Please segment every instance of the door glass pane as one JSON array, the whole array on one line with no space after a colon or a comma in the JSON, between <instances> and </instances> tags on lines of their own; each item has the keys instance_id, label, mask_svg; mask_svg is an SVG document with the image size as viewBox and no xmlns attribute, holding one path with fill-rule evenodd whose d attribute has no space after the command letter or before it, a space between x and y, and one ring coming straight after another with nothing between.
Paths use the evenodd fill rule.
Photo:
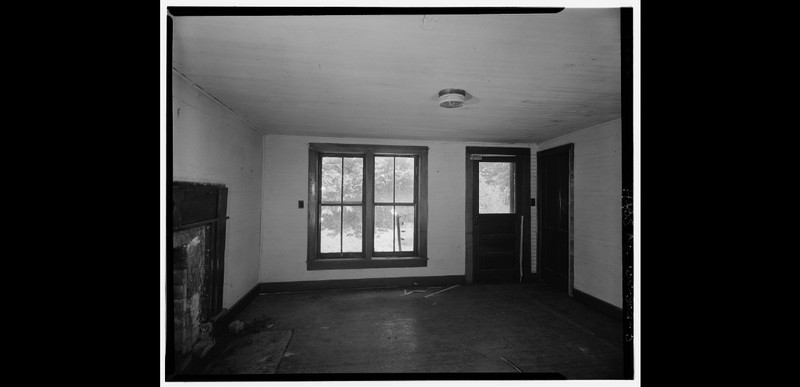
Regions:
<instances>
[{"instance_id":1,"label":"door glass pane","mask_svg":"<svg viewBox=\"0 0 800 387\"><path fill-rule=\"evenodd\" d=\"M385 202L383 203L393 202L394 196L394 157L375 157L375 194L374 201L377 202Z\"/></svg>"},{"instance_id":2,"label":"door glass pane","mask_svg":"<svg viewBox=\"0 0 800 387\"><path fill-rule=\"evenodd\" d=\"M407 252L414 251L414 206L395 206L395 251L400 251ZM398 236L398 225L400 231Z\"/></svg>"},{"instance_id":3,"label":"door glass pane","mask_svg":"<svg viewBox=\"0 0 800 387\"><path fill-rule=\"evenodd\" d=\"M374 251L379 252L390 252L394 251L393 241L394 237L394 227L393 206L379 205L375 205L375 216L374 221L375 225L374 240Z\"/></svg>"},{"instance_id":4,"label":"door glass pane","mask_svg":"<svg viewBox=\"0 0 800 387\"><path fill-rule=\"evenodd\" d=\"M321 206L320 227L320 251L323 253L337 253L341 252L341 206L331 206L323 205Z\"/></svg>"},{"instance_id":5,"label":"door glass pane","mask_svg":"<svg viewBox=\"0 0 800 387\"><path fill-rule=\"evenodd\" d=\"M363 174L363 158L344 158L343 161L344 174L343 179L343 193L344 201L353 202L361 202L362 198Z\"/></svg>"},{"instance_id":6,"label":"door glass pane","mask_svg":"<svg viewBox=\"0 0 800 387\"><path fill-rule=\"evenodd\" d=\"M362 242L363 238L362 233L362 206L343 206L344 211L342 216L343 228L342 252L362 252Z\"/></svg>"},{"instance_id":7,"label":"door glass pane","mask_svg":"<svg viewBox=\"0 0 800 387\"><path fill-rule=\"evenodd\" d=\"M515 213L514 202L515 182L514 163L506 162L479 162L479 214L506 213Z\"/></svg>"},{"instance_id":8,"label":"door glass pane","mask_svg":"<svg viewBox=\"0 0 800 387\"><path fill-rule=\"evenodd\" d=\"M414 158L410 157L395 157L395 202L400 203L413 203L414 199Z\"/></svg>"},{"instance_id":9,"label":"door glass pane","mask_svg":"<svg viewBox=\"0 0 800 387\"><path fill-rule=\"evenodd\" d=\"M342 157L322 157L322 172L321 193L322 201L323 203L336 202L336 203L341 202L342 172Z\"/></svg>"}]
</instances>

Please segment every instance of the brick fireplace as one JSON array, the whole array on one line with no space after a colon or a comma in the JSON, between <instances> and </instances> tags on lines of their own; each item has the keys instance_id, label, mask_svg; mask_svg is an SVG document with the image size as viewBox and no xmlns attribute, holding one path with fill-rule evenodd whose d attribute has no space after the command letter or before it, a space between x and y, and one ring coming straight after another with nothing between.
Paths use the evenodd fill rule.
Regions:
<instances>
[{"instance_id":1,"label":"brick fireplace","mask_svg":"<svg viewBox=\"0 0 800 387\"><path fill-rule=\"evenodd\" d=\"M214 323L222 311L222 293L224 266L225 223L227 218L225 214L227 191L223 185L174 182L172 201L172 243L169 263L172 275L167 285L168 295L172 305L168 318L168 353L173 360L167 364L171 374L179 374L189 368L196 361L203 358L215 344L214 333Z\"/></svg>"}]
</instances>

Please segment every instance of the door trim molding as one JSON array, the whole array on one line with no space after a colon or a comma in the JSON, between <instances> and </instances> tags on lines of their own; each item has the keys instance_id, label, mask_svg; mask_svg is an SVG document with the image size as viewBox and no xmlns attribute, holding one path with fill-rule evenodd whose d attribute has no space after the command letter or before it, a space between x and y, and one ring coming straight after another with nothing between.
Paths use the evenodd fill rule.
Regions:
<instances>
[{"instance_id":1,"label":"door trim molding","mask_svg":"<svg viewBox=\"0 0 800 387\"><path fill-rule=\"evenodd\" d=\"M540 199L536 209L537 213L537 233L536 256L537 275L541 277L542 269L542 256L541 252L542 230L541 197L542 197L541 162L541 158L566 153L568 154L568 169L569 173L568 194L569 199L568 252L568 287L567 292L570 297L574 297L574 209L574 143L569 143L563 145L543 150L537 152L537 192L536 197Z\"/></svg>"},{"instance_id":2,"label":"door trim molding","mask_svg":"<svg viewBox=\"0 0 800 387\"><path fill-rule=\"evenodd\" d=\"M465 273L464 280L466 284L474 283L474 262L473 249L474 245L473 222L474 213L473 208L474 201L473 186L474 181L472 170L474 161L470 159L470 154L521 156L522 195L520 199L523 204L524 225L521 237L523 241L522 274L522 281L527 283L531 278L531 208L530 204L531 192L531 173L530 168L531 148L523 147L477 147L467 146L465 155Z\"/></svg>"}]
</instances>

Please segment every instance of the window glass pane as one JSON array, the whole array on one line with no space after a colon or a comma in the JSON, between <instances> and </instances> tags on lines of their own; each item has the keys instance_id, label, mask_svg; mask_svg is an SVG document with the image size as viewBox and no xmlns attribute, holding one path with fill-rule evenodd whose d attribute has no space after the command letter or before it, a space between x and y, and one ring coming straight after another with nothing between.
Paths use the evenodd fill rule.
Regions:
<instances>
[{"instance_id":1,"label":"window glass pane","mask_svg":"<svg viewBox=\"0 0 800 387\"><path fill-rule=\"evenodd\" d=\"M342 186L342 157L322 157L322 173L321 192L322 202L341 202Z\"/></svg>"},{"instance_id":2,"label":"window glass pane","mask_svg":"<svg viewBox=\"0 0 800 387\"><path fill-rule=\"evenodd\" d=\"M375 187L374 191L375 193L374 202L393 202L394 182L394 157L375 157Z\"/></svg>"},{"instance_id":3,"label":"window glass pane","mask_svg":"<svg viewBox=\"0 0 800 387\"><path fill-rule=\"evenodd\" d=\"M362 233L362 206L344 206L343 219L343 229L342 252L362 252L362 242L363 238Z\"/></svg>"},{"instance_id":4,"label":"window glass pane","mask_svg":"<svg viewBox=\"0 0 800 387\"><path fill-rule=\"evenodd\" d=\"M500 162L479 162L479 214L496 213L514 213L514 195L515 186L514 175L514 163Z\"/></svg>"},{"instance_id":5,"label":"window glass pane","mask_svg":"<svg viewBox=\"0 0 800 387\"><path fill-rule=\"evenodd\" d=\"M374 219L375 226L374 239L374 251L379 252L390 252L394 250L393 241L394 229L393 206L386 206L376 205Z\"/></svg>"},{"instance_id":6,"label":"window glass pane","mask_svg":"<svg viewBox=\"0 0 800 387\"><path fill-rule=\"evenodd\" d=\"M413 203L414 199L414 158L410 157L395 157L395 202L400 203Z\"/></svg>"},{"instance_id":7,"label":"window glass pane","mask_svg":"<svg viewBox=\"0 0 800 387\"><path fill-rule=\"evenodd\" d=\"M341 206L329 206L323 205L321 208L320 231L320 251L323 253L337 253L341 252Z\"/></svg>"},{"instance_id":8,"label":"window glass pane","mask_svg":"<svg viewBox=\"0 0 800 387\"><path fill-rule=\"evenodd\" d=\"M395 206L395 251L409 252L414 250L414 206ZM399 228L399 236L397 231Z\"/></svg>"},{"instance_id":9,"label":"window glass pane","mask_svg":"<svg viewBox=\"0 0 800 387\"><path fill-rule=\"evenodd\" d=\"M343 191L344 201L355 202L362 202L363 172L363 158L344 158L343 161L344 174L343 179Z\"/></svg>"}]
</instances>

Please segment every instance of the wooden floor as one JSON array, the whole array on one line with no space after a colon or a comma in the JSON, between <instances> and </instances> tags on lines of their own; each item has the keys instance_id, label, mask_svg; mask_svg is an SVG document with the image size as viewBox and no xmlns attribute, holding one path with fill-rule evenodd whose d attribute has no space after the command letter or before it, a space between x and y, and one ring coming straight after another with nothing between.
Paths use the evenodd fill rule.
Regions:
<instances>
[{"instance_id":1,"label":"wooden floor","mask_svg":"<svg viewBox=\"0 0 800 387\"><path fill-rule=\"evenodd\" d=\"M523 284L463 285L426 297L445 288L366 289L259 295L237 317L254 331L291 331L291 336L273 376L288 375L307 375L313 380L326 380L326 375L338 374L379 379L384 375L416 373L453 375L461 374L459 379L484 378L483 374L501 376L505 379L529 379L557 377L569 379L621 379L623 374L622 323L585 306L541 283ZM271 375L264 375L263 380L271 380ZM425 291L407 294L412 290Z\"/></svg>"}]
</instances>

